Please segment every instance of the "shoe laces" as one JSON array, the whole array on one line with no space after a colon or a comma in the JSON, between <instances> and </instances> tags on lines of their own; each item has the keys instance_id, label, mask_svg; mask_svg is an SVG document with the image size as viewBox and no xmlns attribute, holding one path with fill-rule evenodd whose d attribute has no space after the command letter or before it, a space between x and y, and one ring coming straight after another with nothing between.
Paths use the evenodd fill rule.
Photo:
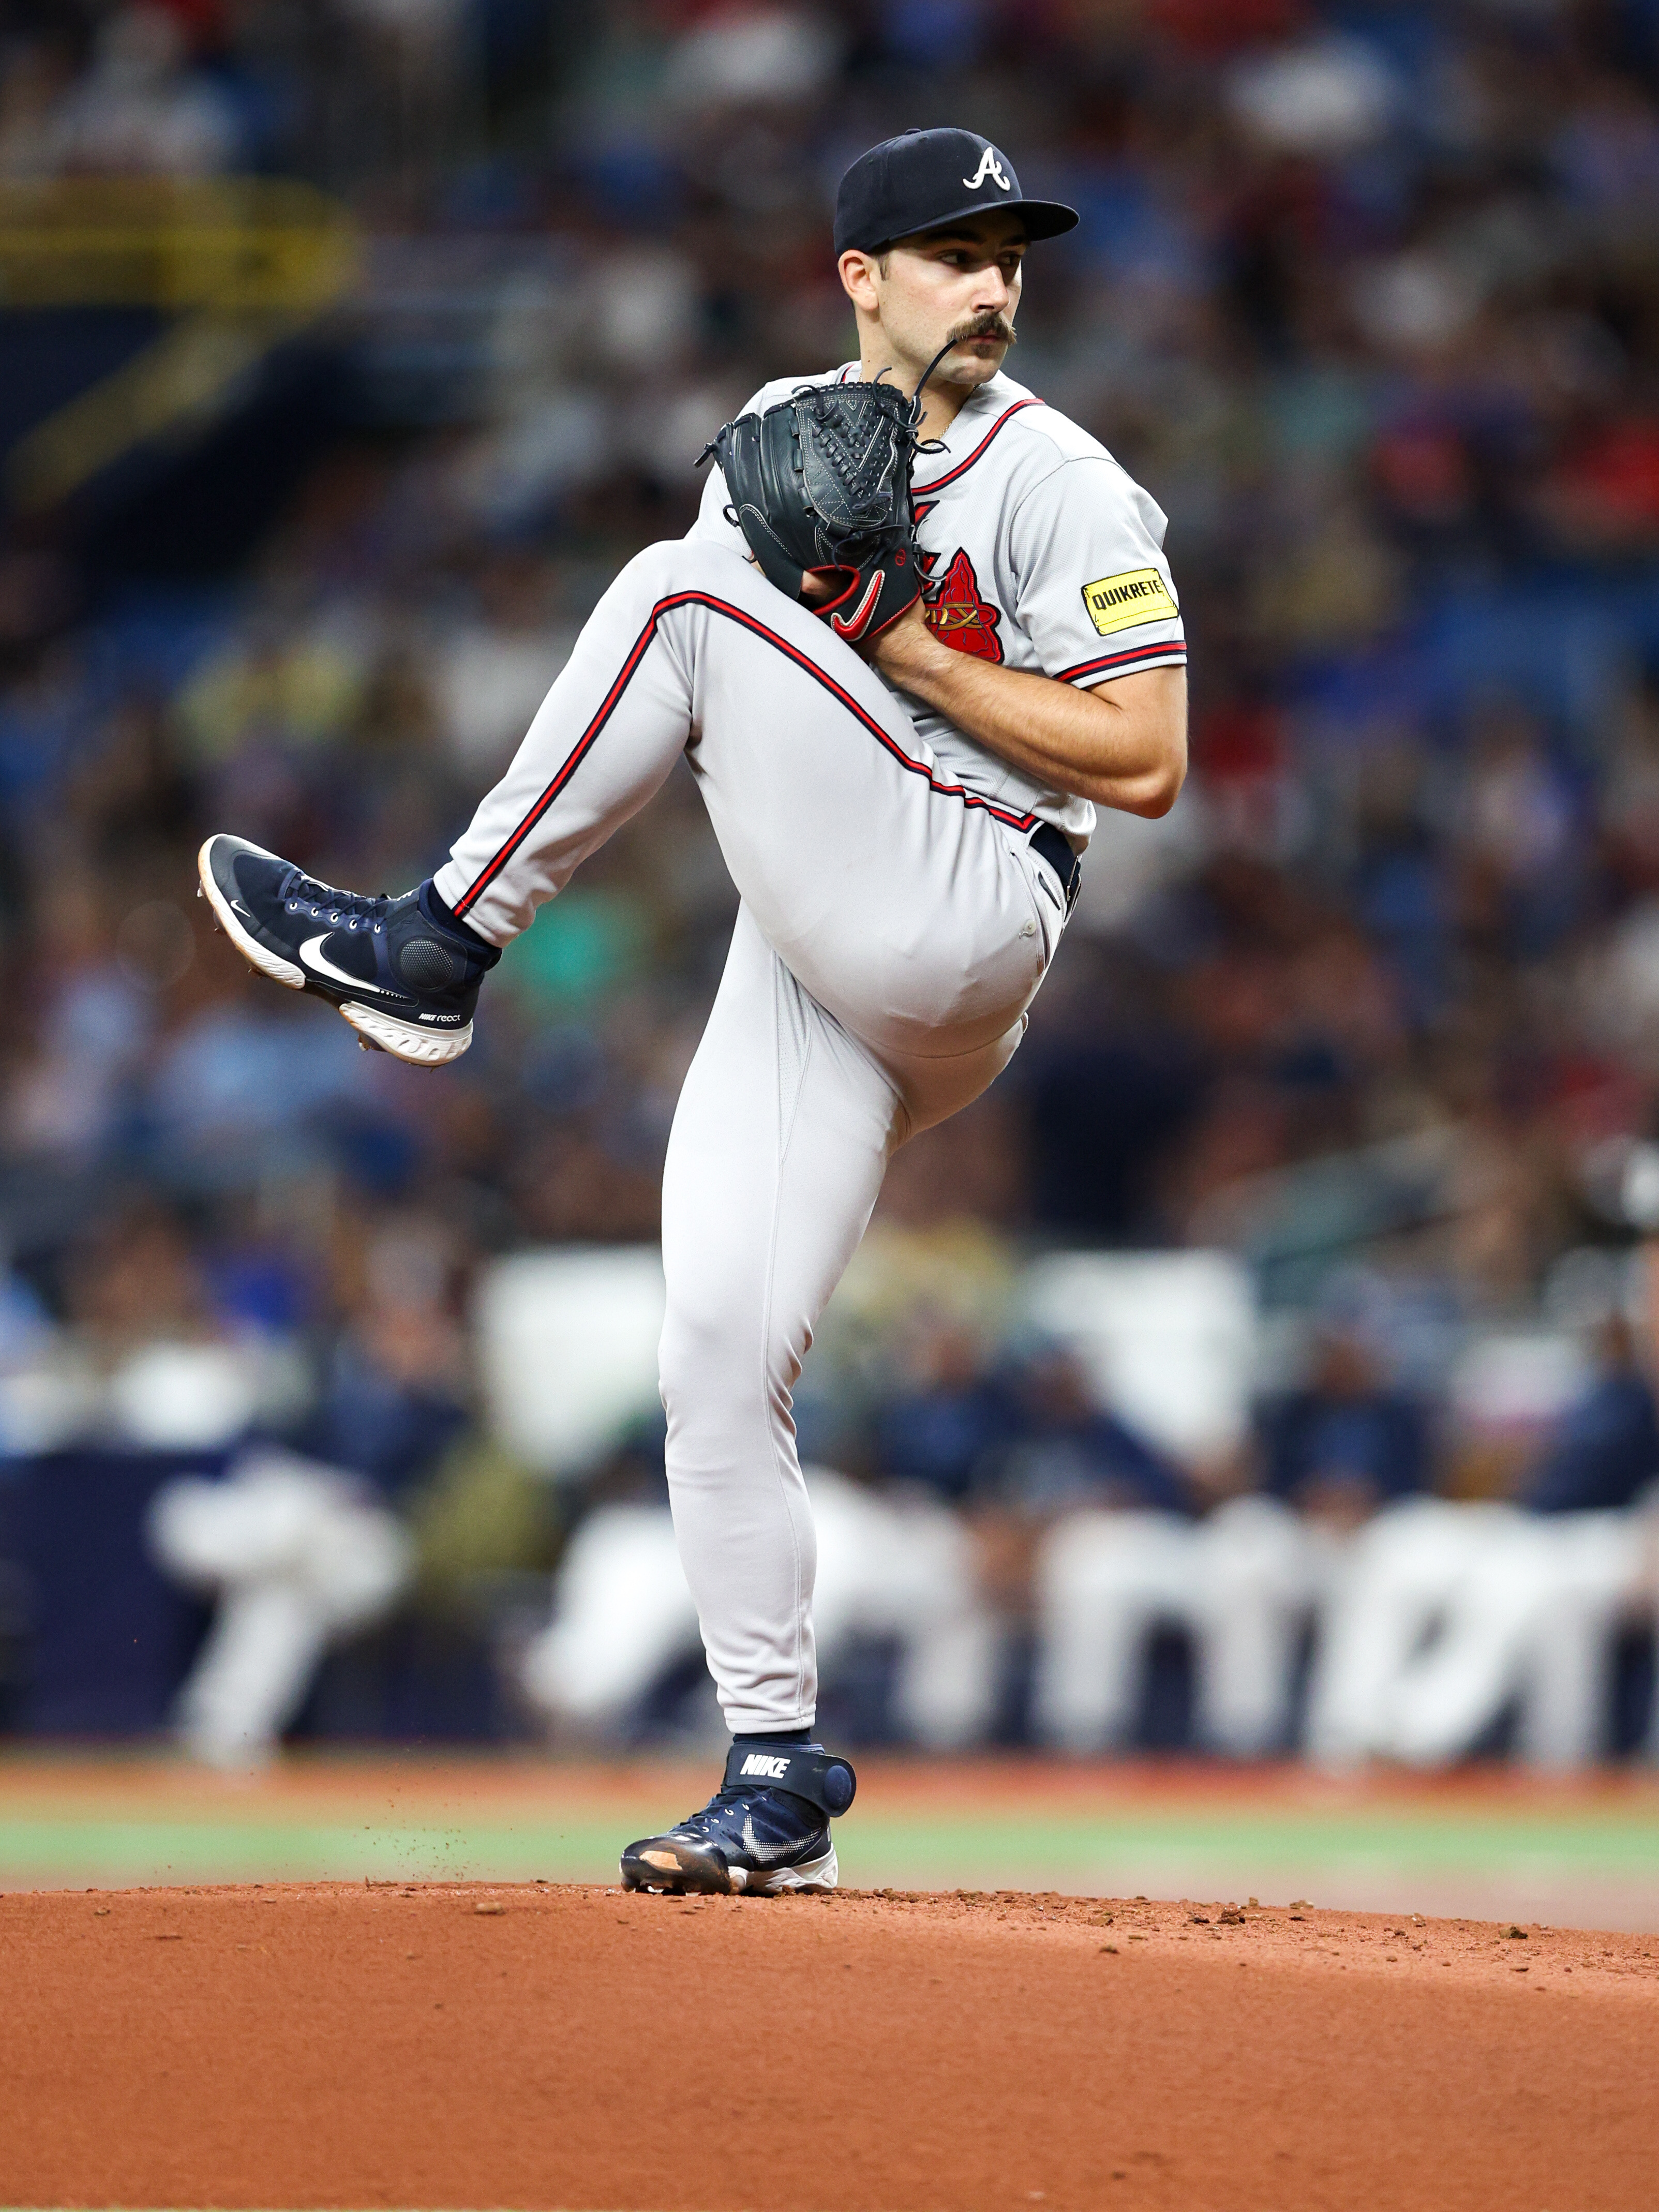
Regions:
<instances>
[{"instance_id":1,"label":"shoe laces","mask_svg":"<svg viewBox=\"0 0 1659 2212\"><path fill-rule=\"evenodd\" d=\"M727 1808L752 1802L760 1793L755 1790L735 1786L721 1787L702 1808L675 1825L680 1832L701 1833L703 1824L713 1824L718 1821L722 1812Z\"/></svg>"},{"instance_id":2,"label":"shoe laces","mask_svg":"<svg viewBox=\"0 0 1659 2212\"><path fill-rule=\"evenodd\" d=\"M313 878L296 869L282 888L283 902L294 902L327 910L331 921L381 921L392 901L388 894L368 895L346 891Z\"/></svg>"},{"instance_id":3,"label":"shoe laces","mask_svg":"<svg viewBox=\"0 0 1659 2212\"><path fill-rule=\"evenodd\" d=\"M676 1824L677 1832L703 1836L708 1829L718 1828L723 1814L737 1809L755 1809L766 1802L793 1797L793 1794L771 1785L742 1783L722 1787L701 1810Z\"/></svg>"}]
</instances>

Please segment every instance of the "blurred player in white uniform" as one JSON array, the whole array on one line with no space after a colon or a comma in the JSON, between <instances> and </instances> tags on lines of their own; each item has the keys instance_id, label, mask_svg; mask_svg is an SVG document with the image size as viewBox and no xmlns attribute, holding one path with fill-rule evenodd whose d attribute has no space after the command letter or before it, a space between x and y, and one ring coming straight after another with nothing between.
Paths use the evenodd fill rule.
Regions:
<instances>
[{"instance_id":1,"label":"blurred player in white uniform","mask_svg":"<svg viewBox=\"0 0 1659 2212\"><path fill-rule=\"evenodd\" d=\"M637 556L604 596L509 769L432 881L394 901L343 893L230 836L204 848L204 888L244 957L276 980L327 996L369 1042L431 1065L465 1049L478 983L494 958L604 839L647 800L684 753L695 773L742 902L725 977L678 1108L664 1178L663 1244L669 1298L660 1362L674 1525L734 1750L723 1790L702 1814L625 1855L623 1879L665 1887L825 1887L836 1879L827 1818L851 1786L814 1765L813 1528L790 1419L790 1394L817 1317L863 1233L894 1149L980 1095L1011 1058L1067 914L1097 804L1156 816L1173 804L1185 767L1184 641L1157 506L1091 437L1003 374L1029 245L1074 227L1073 210L1025 198L1006 155L975 132L910 131L862 155L841 182L835 229L839 276L856 313L861 356L828 376L891 379L908 394L948 341L927 386L913 489L929 592L860 653L758 573L713 480L691 536ZM757 394L756 407L805 380L788 379Z\"/></svg>"},{"instance_id":2,"label":"blurred player in white uniform","mask_svg":"<svg viewBox=\"0 0 1659 2212\"><path fill-rule=\"evenodd\" d=\"M814 1628L817 1658L827 1671L858 1638L888 1639L896 1648L890 1705L901 1735L933 1751L958 1751L980 1741L993 1721L1000 1632L982 1599L970 1533L963 1521L930 1499L873 1492L823 1467L805 1469L815 1523ZM668 1668L696 1651L699 1626L681 1570L669 1516L651 1503L604 1504L582 1521L562 1559L555 1582L553 1623L526 1650L520 1675L529 1696L559 1726L615 1740Z\"/></svg>"}]
</instances>

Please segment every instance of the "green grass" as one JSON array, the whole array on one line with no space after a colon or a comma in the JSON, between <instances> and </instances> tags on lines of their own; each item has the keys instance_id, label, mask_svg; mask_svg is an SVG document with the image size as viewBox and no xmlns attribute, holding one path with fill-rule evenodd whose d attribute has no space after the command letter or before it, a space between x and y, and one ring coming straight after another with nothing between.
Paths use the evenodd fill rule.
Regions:
<instances>
[{"instance_id":1,"label":"green grass","mask_svg":"<svg viewBox=\"0 0 1659 2212\"><path fill-rule=\"evenodd\" d=\"M932 1811L856 1813L836 1830L845 1880L854 1886L1110 1888L1124 1885L1127 1870L1167 1868L1178 1887L1220 1881L1230 1865L1296 1882L1312 1867L1362 1881L1370 1868L1397 1876L1568 1877L1659 1887L1659 1830L1644 1813L1600 1808L1469 1813L1364 1804L1349 1810L1158 1809L1146 1814L1042 1809L979 1817ZM674 1809L642 1793L637 1802L601 1816L586 1808L567 1818L373 1824L216 1808L212 1815L189 1819L55 1812L0 1814L0 1886L343 1879L611 1881L619 1844L671 1816Z\"/></svg>"}]
</instances>

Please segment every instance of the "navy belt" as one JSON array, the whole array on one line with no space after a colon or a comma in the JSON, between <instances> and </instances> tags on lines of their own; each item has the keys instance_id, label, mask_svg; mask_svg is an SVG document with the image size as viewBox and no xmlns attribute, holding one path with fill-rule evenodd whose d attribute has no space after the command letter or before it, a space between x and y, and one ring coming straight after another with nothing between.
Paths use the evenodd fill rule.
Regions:
<instances>
[{"instance_id":1,"label":"navy belt","mask_svg":"<svg viewBox=\"0 0 1659 2212\"><path fill-rule=\"evenodd\" d=\"M1032 848L1058 878L1065 896L1066 910L1068 915L1077 899L1081 880L1080 862L1068 839L1056 826L1042 822L1029 838Z\"/></svg>"}]
</instances>

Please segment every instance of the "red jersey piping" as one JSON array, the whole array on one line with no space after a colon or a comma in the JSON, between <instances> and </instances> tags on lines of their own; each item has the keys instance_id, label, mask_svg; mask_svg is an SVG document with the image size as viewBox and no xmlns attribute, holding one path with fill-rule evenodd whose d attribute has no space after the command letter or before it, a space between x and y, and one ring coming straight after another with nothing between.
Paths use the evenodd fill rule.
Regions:
<instances>
[{"instance_id":1,"label":"red jersey piping","mask_svg":"<svg viewBox=\"0 0 1659 2212\"><path fill-rule=\"evenodd\" d=\"M925 485L913 487L913 498L926 496L939 490L959 477L980 459L1003 427L1012 416L1023 409L1044 404L1033 395L1012 403L989 428L979 443L967 457L945 475Z\"/></svg>"}]
</instances>

